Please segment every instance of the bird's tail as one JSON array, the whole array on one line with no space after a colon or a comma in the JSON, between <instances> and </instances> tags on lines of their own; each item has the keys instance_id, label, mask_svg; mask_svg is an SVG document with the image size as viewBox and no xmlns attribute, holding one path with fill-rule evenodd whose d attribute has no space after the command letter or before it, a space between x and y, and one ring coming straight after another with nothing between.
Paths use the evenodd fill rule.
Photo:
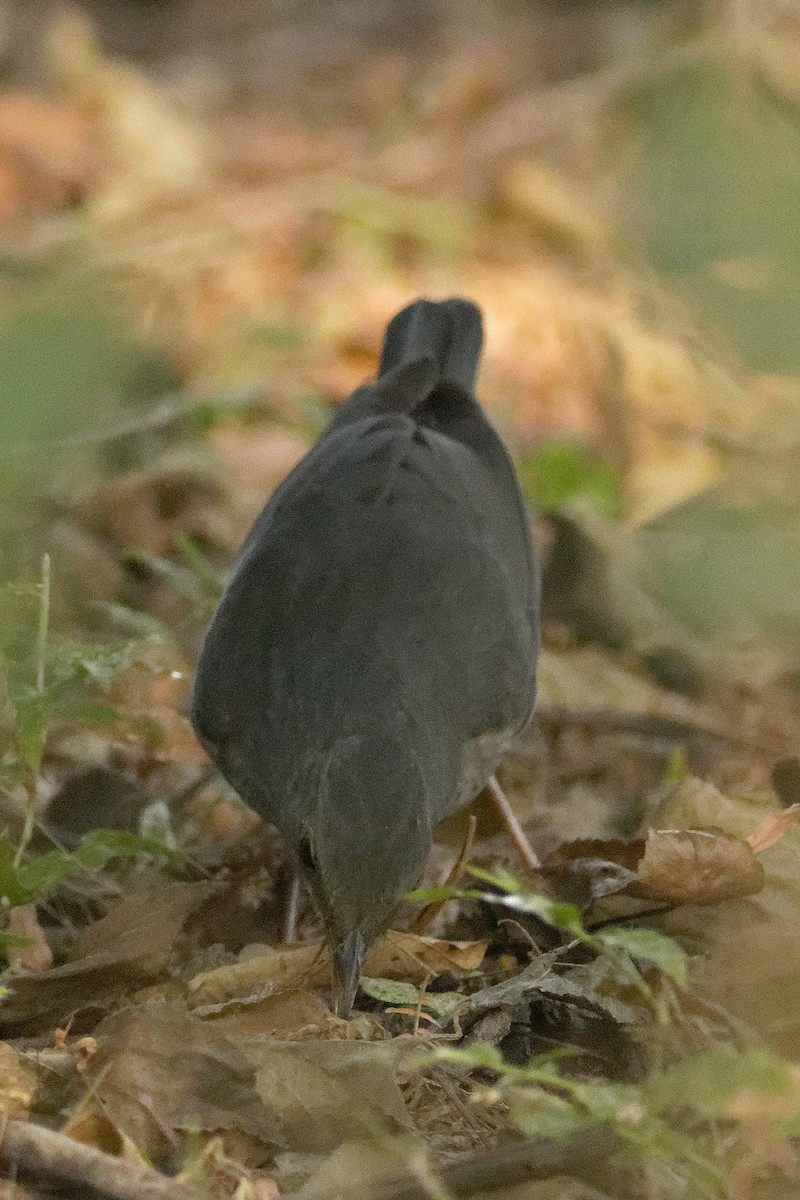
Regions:
<instances>
[{"instance_id":1,"label":"bird's tail","mask_svg":"<svg viewBox=\"0 0 800 1200\"><path fill-rule=\"evenodd\" d=\"M440 302L418 300L399 312L391 321L387 329L379 370L379 377L401 365L426 357L432 357L437 364L441 379L456 383L469 392L473 392L483 340L481 311L471 302L460 298L453 298Z\"/></svg>"}]
</instances>

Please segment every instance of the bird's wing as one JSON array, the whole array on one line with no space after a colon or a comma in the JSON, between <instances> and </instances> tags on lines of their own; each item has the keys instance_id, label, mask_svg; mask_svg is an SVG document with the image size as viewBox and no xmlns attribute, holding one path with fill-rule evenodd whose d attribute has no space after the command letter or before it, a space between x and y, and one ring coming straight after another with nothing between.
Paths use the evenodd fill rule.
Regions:
<instances>
[{"instance_id":1,"label":"bird's wing","mask_svg":"<svg viewBox=\"0 0 800 1200\"><path fill-rule=\"evenodd\" d=\"M195 691L194 716L202 735L216 751L225 741L241 764L265 758L253 752L253 742L272 740L278 754L300 752L299 740L322 741L396 717L398 708L417 713L435 736L456 743L490 729L525 723L532 701L536 633L529 618L527 566L507 559L508 543L500 536L501 502L485 502L494 482L488 473L482 490L477 481L484 468L469 449L432 431L421 431L410 418L392 416L364 420L319 443L313 468L308 459L290 476L261 515L233 573L205 641ZM251 632L246 644L229 634L233 622ZM276 780L287 773L289 763L272 760ZM229 778L247 796L246 786L229 771ZM230 662L233 645L239 661Z\"/></svg>"}]
</instances>

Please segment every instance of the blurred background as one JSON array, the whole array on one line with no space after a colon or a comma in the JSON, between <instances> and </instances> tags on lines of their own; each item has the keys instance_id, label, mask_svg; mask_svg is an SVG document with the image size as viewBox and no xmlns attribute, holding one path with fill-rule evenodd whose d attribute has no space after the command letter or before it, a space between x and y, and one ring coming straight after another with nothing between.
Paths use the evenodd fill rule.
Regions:
<instances>
[{"instance_id":1,"label":"blurred background","mask_svg":"<svg viewBox=\"0 0 800 1200\"><path fill-rule=\"evenodd\" d=\"M163 581L185 538L214 570L223 571L266 495L306 449L337 401L374 369L382 328L389 315L414 295L468 294L485 309L488 345L481 396L515 452L531 507L550 515L541 535L548 560L548 612L579 635L657 655L678 645L696 667L732 650L757 657L766 677L800 667L795 611L800 565L795 537L800 349L800 124L798 120L800 6L793 2L645 0L499 0L487 2L360 0L95 0L71 7L45 0L6 0L0 7L0 539L3 578L37 571L43 549L54 555L54 593L85 626L97 621L97 602L124 603L172 621L179 601Z\"/></svg>"}]
</instances>

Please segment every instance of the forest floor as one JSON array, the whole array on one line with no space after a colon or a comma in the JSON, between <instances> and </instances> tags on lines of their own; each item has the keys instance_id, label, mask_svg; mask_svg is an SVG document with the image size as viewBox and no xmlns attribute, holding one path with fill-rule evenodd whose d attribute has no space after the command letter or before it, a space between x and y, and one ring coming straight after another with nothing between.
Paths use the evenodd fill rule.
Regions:
<instances>
[{"instance_id":1,"label":"forest floor","mask_svg":"<svg viewBox=\"0 0 800 1200\"><path fill-rule=\"evenodd\" d=\"M238 1200L440 1197L788 1200L798 1194L800 1115L800 759L800 552L800 336L798 49L791 21L746 25L737 5L692 26L631 7L629 37L587 50L609 27L588 15L571 64L563 49L578 18L533 33L524 16L425 56L385 42L290 93L256 102L205 77L111 57L79 11L41 25L41 79L0 91L0 681L0 875L8 965L0 997L0 1196L228 1197ZM335 1017L319 920L303 898L295 942L281 940L291 872L281 842L215 775L185 716L197 648L233 557L266 498L308 449L339 401L374 372L386 319L417 295L466 295L482 305L487 342L478 395L515 456L544 569L543 642L535 719L502 768L501 780L543 866L527 871L484 797L439 828L424 882L439 902L408 901L370 956L353 1018ZM519 65L538 46L540 71Z\"/></svg>"}]
</instances>

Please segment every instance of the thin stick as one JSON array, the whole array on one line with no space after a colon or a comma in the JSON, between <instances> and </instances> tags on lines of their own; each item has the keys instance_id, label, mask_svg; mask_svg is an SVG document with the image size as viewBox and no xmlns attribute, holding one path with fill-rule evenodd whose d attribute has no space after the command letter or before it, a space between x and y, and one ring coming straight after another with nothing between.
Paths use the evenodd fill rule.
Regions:
<instances>
[{"instance_id":1,"label":"thin stick","mask_svg":"<svg viewBox=\"0 0 800 1200\"><path fill-rule=\"evenodd\" d=\"M112 1200L200 1200L203 1194L198 1188L122 1158L118 1158L80 1143L65 1135L28 1122L9 1120L0 1129L0 1172L7 1176L50 1183L64 1184L100 1193Z\"/></svg>"},{"instance_id":2,"label":"thin stick","mask_svg":"<svg viewBox=\"0 0 800 1200\"><path fill-rule=\"evenodd\" d=\"M49 554L44 553L42 557L41 578L38 588L39 596L37 628L35 651L35 688L39 696L43 696L46 679L46 657L50 615L51 560ZM34 778L28 782L28 792L24 825L20 841L15 853L13 864L15 869L19 867L26 849L32 838L36 821L35 798L36 783Z\"/></svg>"},{"instance_id":3,"label":"thin stick","mask_svg":"<svg viewBox=\"0 0 800 1200\"><path fill-rule=\"evenodd\" d=\"M504 1145L491 1150L468 1155L441 1168L438 1176L446 1196L467 1197L499 1188L506 1188L525 1182L561 1175L579 1178L602 1179L604 1163L622 1148L622 1140L609 1128L599 1128L577 1134L565 1140L541 1137ZM380 1183L362 1194L364 1200L425 1200L443 1193L438 1190L431 1192L430 1181L438 1178L433 1165L424 1173L418 1163L410 1163L404 1177ZM320 1200L332 1200L342 1194L340 1189L323 1189L318 1194Z\"/></svg>"},{"instance_id":4,"label":"thin stick","mask_svg":"<svg viewBox=\"0 0 800 1200\"><path fill-rule=\"evenodd\" d=\"M50 614L51 568L51 560L48 552L42 555L41 578L39 588L39 604L36 645L36 690L40 695L44 692L45 682L46 656Z\"/></svg>"},{"instance_id":5,"label":"thin stick","mask_svg":"<svg viewBox=\"0 0 800 1200\"><path fill-rule=\"evenodd\" d=\"M470 813L467 832L458 857L448 874L442 886L455 887L460 879L468 862L471 852L478 820L474 815ZM413 931L418 934L424 934L442 910L447 901L434 901L426 906L419 914L413 925Z\"/></svg>"},{"instance_id":6,"label":"thin stick","mask_svg":"<svg viewBox=\"0 0 800 1200\"><path fill-rule=\"evenodd\" d=\"M502 822L505 826L525 867L529 870L534 871L540 868L541 864L495 776L492 776L485 788Z\"/></svg>"},{"instance_id":7,"label":"thin stick","mask_svg":"<svg viewBox=\"0 0 800 1200\"><path fill-rule=\"evenodd\" d=\"M283 942L290 945L296 941L297 926L299 910L301 881L297 870L293 867L291 880L287 892L283 926Z\"/></svg>"}]
</instances>

